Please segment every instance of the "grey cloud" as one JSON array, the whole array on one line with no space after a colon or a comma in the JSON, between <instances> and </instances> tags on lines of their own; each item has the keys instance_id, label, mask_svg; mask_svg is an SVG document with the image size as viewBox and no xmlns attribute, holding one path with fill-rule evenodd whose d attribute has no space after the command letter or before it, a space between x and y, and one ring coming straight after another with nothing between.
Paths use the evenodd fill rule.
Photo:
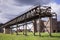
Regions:
<instances>
[{"instance_id":1,"label":"grey cloud","mask_svg":"<svg viewBox=\"0 0 60 40\"><path fill-rule=\"evenodd\" d=\"M14 1L18 4L16 5L33 5L38 4L42 5L43 4L47 4L51 2L51 0L16 0Z\"/></svg>"},{"instance_id":2,"label":"grey cloud","mask_svg":"<svg viewBox=\"0 0 60 40\"><path fill-rule=\"evenodd\" d=\"M0 13L0 22L2 23L4 23L16 17L17 16L23 14L21 12L26 10L26 9L30 7L31 6L18 6L12 5L17 3L13 3L13 4L10 2L12 0L8 0L8 2L4 1L5 2L1 2L4 4L0 5L0 11L3 11L1 12ZM8 4L7 5L7 3L8 3ZM3 20L3 18L4 18L4 19ZM4 21L5 22L3 22L3 21Z\"/></svg>"},{"instance_id":3,"label":"grey cloud","mask_svg":"<svg viewBox=\"0 0 60 40\"><path fill-rule=\"evenodd\" d=\"M51 0L3 0L1 3L4 3L2 5L0 4L1 6L0 7L1 9L0 10L2 10L2 13L0 13L1 14L0 19L1 19L0 22L6 21L5 22L12 19L13 18L17 16L23 14L20 12L24 12L24 10L27 11L25 10L31 7L31 6L37 4L41 4L42 5L43 4L47 4L51 2ZM15 6L16 5L18 6ZM23 5L23 6L22 7L22 5ZM2 19L3 18L5 19Z\"/></svg>"},{"instance_id":4,"label":"grey cloud","mask_svg":"<svg viewBox=\"0 0 60 40\"><path fill-rule=\"evenodd\" d=\"M34 4L35 1L36 3L36 0L14 0L18 3L24 5L29 5Z\"/></svg>"}]
</instances>

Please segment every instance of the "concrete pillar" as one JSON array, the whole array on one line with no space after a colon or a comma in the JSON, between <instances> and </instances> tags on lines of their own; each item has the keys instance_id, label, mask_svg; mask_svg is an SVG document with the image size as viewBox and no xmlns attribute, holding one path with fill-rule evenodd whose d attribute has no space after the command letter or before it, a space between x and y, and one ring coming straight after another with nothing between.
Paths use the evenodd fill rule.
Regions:
<instances>
[{"instance_id":1,"label":"concrete pillar","mask_svg":"<svg viewBox=\"0 0 60 40\"><path fill-rule=\"evenodd\" d=\"M34 36L37 31L37 24L36 20L37 19L33 20L33 24L34 30L33 28L34 32L33 30Z\"/></svg>"},{"instance_id":2,"label":"concrete pillar","mask_svg":"<svg viewBox=\"0 0 60 40\"><path fill-rule=\"evenodd\" d=\"M4 28L4 33L6 34L10 34L11 33L11 29L9 28Z\"/></svg>"}]
</instances>

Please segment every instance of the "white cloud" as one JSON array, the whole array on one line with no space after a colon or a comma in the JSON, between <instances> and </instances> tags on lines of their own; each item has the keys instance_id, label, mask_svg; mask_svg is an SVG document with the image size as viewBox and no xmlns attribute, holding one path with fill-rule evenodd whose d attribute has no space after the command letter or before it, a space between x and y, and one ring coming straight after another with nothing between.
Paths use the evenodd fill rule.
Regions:
<instances>
[{"instance_id":1,"label":"white cloud","mask_svg":"<svg viewBox=\"0 0 60 40\"><path fill-rule=\"evenodd\" d=\"M14 1L12 0L3 0L1 1L0 2L1 2L0 7L0 22L4 23L10 20L18 15L21 15L23 11L24 11L28 8L32 6L17 6L13 5L14 3Z\"/></svg>"},{"instance_id":2,"label":"white cloud","mask_svg":"<svg viewBox=\"0 0 60 40\"><path fill-rule=\"evenodd\" d=\"M58 4L54 2L49 4L51 5L52 8L52 11L56 13L57 14L57 18L59 22L60 20L60 4Z\"/></svg>"},{"instance_id":3,"label":"white cloud","mask_svg":"<svg viewBox=\"0 0 60 40\"><path fill-rule=\"evenodd\" d=\"M60 14L60 4L55 3L51 3L52 11L56 12L59 16Z\"/></svg>"},{"instance_id":4,"label":"white cloud","mask_svg":"<svg viewBox=\"0 0 60 40\"><path fill-rule=\"evenodd\" d=\"M0 0L0 22L4 23L19 15L20 15L26 11L29 11L27 9L31 7L33 5L29 5L27 6L28 5L24 6L26 5L22 6L17 6L13 4L15 4L17 3L13 0ZM47 5L50 5L52 7L53 11L57 13L59 16L60 14L58 13L60 13L59 9L60 11L60 5L54 2L52 2ZM45 3L47 0L45 1L41 0Z\"/></svg>"},{"instance_id":5,"label":"white cloud","mask_svg":"<svg viewBox=\"0 0 60 40\"><path fill-rule=\"evenodd\" d=\"M60 21L60 4L59 4L55 2L51 2L45 6L51 6L51 11L56 13L57 15L57 20Z\"/></svg>"},{"instance_id":6,"label":"white cloud","mask_svg":"<svg viewBox=\"0 0 60 40\"><path fill-rule=\"evenodd\" d=\"M59 11L60 10L60 4L57 3L55 2L50 2L49 4L46 5L46 6L51 6L51 11L56 13L57 15L60 15L60 11ZM45 5L44 5L45 6Z\"/></svg>"}]
</instances>

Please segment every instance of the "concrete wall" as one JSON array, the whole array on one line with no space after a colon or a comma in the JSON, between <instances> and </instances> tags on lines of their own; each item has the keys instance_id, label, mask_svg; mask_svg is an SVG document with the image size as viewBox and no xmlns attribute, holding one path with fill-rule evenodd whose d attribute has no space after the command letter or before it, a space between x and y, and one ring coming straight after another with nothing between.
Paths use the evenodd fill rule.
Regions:
<instances>
[{"instance_id":1,"label":"concrete wall","mask_svg":"<svg viewBox=\"0 0 60 40\"><path fill-rule=\"evenodd\" d=\"M60 32L60 21L58 21L57 24L57 32Z\"/></svg>"},{"instance_id":2,"label":"concrete wall","mask_svg":"<svg viewBox=\"0 0 60 40\"><path fill-rule=\"evenodd\" d=\"M46 28L45 28L45 30L47 32L47 30L50 32L50 27L51 27L51 32L57 32L57 19L56 18L54 19L53 17L51 20L49 19L47 22L44 22L44 24ZM50 22L52 22L50 26ZM47 30L46 29L47 28ZM47 23L48 22L48 23ZM47 25L46 24L47 24Z\"/></svg>"},{"instance_id":3,"label":"concrete wall","mask_svg":"<svg viewBox=\"0 0 60 40\"><path fill-rule=\"evenodd\" d=\"M58 23L57 25L57 19L55 18L50 18L52 19L48 19L48 21L45 21L41 20L41 27L40 31L43 32L50 32L50 26L51 28L51 32L57 32L57 27ZM34 27L38 29L35 29L35 32L37 30L38 32L39 28L39 24L40 25L38 21L37 26L38 27ZM47 22L48 22L48 23L47 24ZM51 23L51 24L50 25L50 23ZM36 24L35 23L35 25L36 25ZM33 28L33 30L34 30L34 29Z\"/></svg>"}]
</instances>

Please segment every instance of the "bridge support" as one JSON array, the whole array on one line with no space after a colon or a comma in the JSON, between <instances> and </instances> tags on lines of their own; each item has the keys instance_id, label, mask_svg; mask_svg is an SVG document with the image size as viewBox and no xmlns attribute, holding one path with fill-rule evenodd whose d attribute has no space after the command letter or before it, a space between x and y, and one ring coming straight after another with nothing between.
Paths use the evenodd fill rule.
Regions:
<instances>
[{"instance_id":1,"label":"bridge support","mask_svg":"<svg viewBox=\"0 0 60 40\"><path fill-rule=\"evenodd\" d=\"M50 23L50 27L49 34L51 37L52 29L52 17L49 17Z\"/></svg>"},{"instance_id":2,"label":"bridge support","mask_svg":"<svg viewBox=\"0 0 60 40\"><path fill-rule=\"evenodd\" d=\"M41 18L39 18L39 36L41 36Z\"/></svg>"},{"instance_id":3,"label":"bridge support","mask_svg":"<svg viewBox=\"0 0 60 40\"><path fill-rule=\"evenodd\" d=\"M24 24L23 26L23 36L24 34Z\"/></svg>"},{"instance_id":4,"label":"bridge support","mask_svg":"<svg viewBox=\"0 0 60 40\"><path fill-rule=\"evenodd\" d=\"M26 23L24 31L25 36L27 36L27 23Z\"/></svg>"},{"instance_id":5,"label":"bridge support","mask_svg":"<svg viewBox=\"0 0 60 40\"><path fill-rule=\"evenodd\" d=\"M11 29L9 28L4 28L4 33L7 34L11 34Z\"/></svg>"},{"instance_id":6,"label":"bridge support","mask_svg":"<svg viewBox=\"0 0 60 40\"><path fill-rule=\"evenodd\" d=\"M33 28L34 31L33 32L35 37L35 33L37 32L37 24L36 20L37 19L33 20L33 24L34 30Z\"/></svg>"},{"instance_id":7,"label":"bridge support","mask_svg":"<svg viewBox=\"0 0 60 40\"><path fill-rule=\"evenodd\" d=\"M19 27L17 23L16 25L16 35L18 35L18 27Z\"/></svg>"}]
</instances>

